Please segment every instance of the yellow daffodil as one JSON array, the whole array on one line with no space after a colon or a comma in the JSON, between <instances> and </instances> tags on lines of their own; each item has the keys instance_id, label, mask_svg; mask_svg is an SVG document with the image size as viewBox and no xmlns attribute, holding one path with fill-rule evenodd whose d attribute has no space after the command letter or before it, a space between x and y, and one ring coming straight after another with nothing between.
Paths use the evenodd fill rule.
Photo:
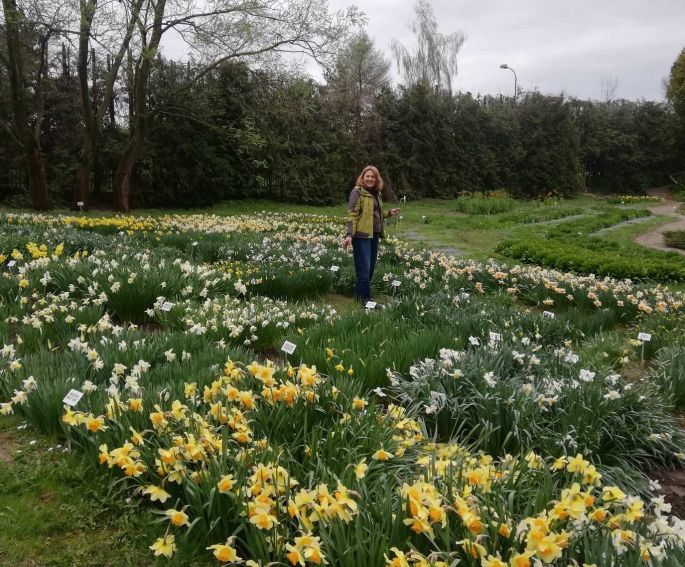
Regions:
<instances>
[{"instance_id":1,"label":"yellow daffodil","mask_svg":"<svg viewBox=\"0 0 685 567\"><path fill-rule=\"evenodd\" d=\"M149 485L144 488L142 493L145 495L149 495L151 501L158 501L164 503L172 496L161 487L154 485Z\"/></svg>"},{"instance_id":2,"label":"yellow daffodil","mask_svg":"<svg viewBox=\"0 0 685 567\"><path fill-rule=\"evenodd\" d=\"M174 535L167 535L157 539L149 548L154 551L154 556L164 556L168 558L172 557L176 549L175 539Z\"/></svg>"},{"instance_id":3,"label":"yellow daffodil","mask_svg":"<svg viewBox=\"0 0 685 567\"><path fill-rule=\"evenodd\" d=\"M386 461L392 458L393 458L393 454L386 451L382 448L378 450L372 455L373 459L381 461Z\"/></svg>"},{"instance_id":4,"label":"yellow daffodil","mask_svg":"<svg viewBox=\"0 0 685 567\"><path fill-rule=\"evenodd\" d=\"M169 519L172 524L177 527L186 526L190 526L189 519L187 515L184 511L180 511L173 509L166 509L165 514Z\"/></svg>"}]
</instances>

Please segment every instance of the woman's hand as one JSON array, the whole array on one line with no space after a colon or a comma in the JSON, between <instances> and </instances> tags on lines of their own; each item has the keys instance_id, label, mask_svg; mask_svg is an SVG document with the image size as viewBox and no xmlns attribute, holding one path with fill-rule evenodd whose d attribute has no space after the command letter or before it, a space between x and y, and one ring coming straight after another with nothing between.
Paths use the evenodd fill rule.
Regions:
<instances>
[{"instance_id":1,"label":"woman's hand","mask_svg":"<svg viewBox=\"0 0 685 567\"><path fill-rule=\"evenodd\" d=\"M391 217L393 216L397 216L400 214L401 210L400 208L393 208L391 209L390 209L389 213Z\"/></svg>"},{"instance_id":2,"label":"woman's hand","mask_svg":"<svg viewBox=\"0 0 685 567\"><path fill-rule=\"evenodd\" d=\"M343 250L347 251L352 242L352 238L351 236L347 236L347 237L343 239L342 244Z\"/></svg>"}]
</instances>

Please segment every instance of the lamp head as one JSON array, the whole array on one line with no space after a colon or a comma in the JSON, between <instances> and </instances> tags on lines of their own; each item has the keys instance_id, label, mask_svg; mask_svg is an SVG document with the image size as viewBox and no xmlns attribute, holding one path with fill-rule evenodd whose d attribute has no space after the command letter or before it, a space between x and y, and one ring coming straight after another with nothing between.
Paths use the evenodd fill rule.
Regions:
<instances>
[{"instance_id":1,"label":"lamp head","mask_svg":"<svg viewBox=\"0 0 685 567\"><path fill-rule=\"evenodd\" d=\"M501 63L500 68L504 69L508 69L510 67L506 64L502 64Z\"/></svg>"}]
</instances>

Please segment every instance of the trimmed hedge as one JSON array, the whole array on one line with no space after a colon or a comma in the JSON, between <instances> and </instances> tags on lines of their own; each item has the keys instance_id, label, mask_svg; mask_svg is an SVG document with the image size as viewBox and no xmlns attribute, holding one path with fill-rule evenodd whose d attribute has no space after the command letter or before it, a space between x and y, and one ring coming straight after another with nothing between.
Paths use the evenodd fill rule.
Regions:
<instances>
[{"instance_id":1,"label":"trimmed hedge","mask_svg":"<svg viewBox=\"0 0 685 567\"><path fill-rule=\"evenodd\" d=\"M499 254L528 263L541 265L578 273L591 273L601 276L611 276L617 278L628 278L636 280L650 280L662 282L677 281L685 281L685 259L674 253L662 253L642 250L636 247L621 246L613 243L604 243L598 240L576 237L573 242L541 238L529 238L525 240L507 240L499 244L496 250Z\"/></svg>"}]
</instances>

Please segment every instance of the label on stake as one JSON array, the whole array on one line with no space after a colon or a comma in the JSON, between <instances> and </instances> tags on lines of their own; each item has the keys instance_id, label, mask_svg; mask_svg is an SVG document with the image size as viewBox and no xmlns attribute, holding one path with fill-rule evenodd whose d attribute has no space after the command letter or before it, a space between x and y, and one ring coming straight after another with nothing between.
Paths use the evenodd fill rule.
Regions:
<instances>
[{"instance_id":1,"label":"label on stake","mask_svg":"<svg viewBox=\"0 0 685 567\"><path fill-rule=\"evenodd\" d=\"M554 319L556 314L550 311L544 311L543 314L543 316L547 318Z\"/></svg>"},{"instance_id":2,"label":"label on stake","mask_svg":"<svg viewBox=\"0 0 685 567\"><path fill-rule=\"evenodd\" d=\"M66 404L74 408L83 396L83 393L75 389L71 389L67 394L62 401Z\"/></svg>"},{"instance_id":3,"label":"label on stake","mask_svg":"<svg viewBox=\"0 0 685 567\"><path fill-rule=\"evenodd\" d=\"M168 312L174 307L174 303L168 302L164 302L161 307L162 312L163 311Z\"/></svg>"},{"instance_id":4,"label":"label on stake","mask_svg":"<svg viewBox=\"0 0 685 567\"><path fill-rule=\"evenodd\" d=\"M291 356L293 354L295 350L297 345L289 341L285 341L280 349Z\"/></svg>"},{"instance_id":5,"label":"label on stake","mask_svg":"<svg viewBox=\"0 0 685 567\"><path fill-rule=\"evenodd\" d=\"M365 304L365 308L368 310L376 309L375 308L377 304L377 303L373 301L369 301Z\"/></svg>"},{"instance_id":6,"label":"label on stake","mask_svg":"<svg viewBox=\"0 0 685 567\"><path fill-rule=\"evenodd\" d=\"M83 201L79 201L76 203L78 207L82 207L84 206L84 202Z\"/></svg>"},{"instance_id":7,"label":"label on stake","mask_svg":"<svg viewBox=\"0 0 685 567\"><path fill-rule=\"evenodd\" d=\"M339 266L335 265L332 265L330 269L330 271L334 272L338 272L339 270Z\"/></svg>"},{"instance_id":8,"label":"label on stake","mask_svg":"<svg viewBox=\"0 0 685 567\"><path fill-rule=\"evenodd\" d=\"M653 336L649 333L640 332L638 335L638 340L645 342L651 341L651 336Z\"/></svg>"},{"instance_id":9,"label":"label on stake","mask_svg":"<svg viewBox=\"0 0 685 567\"><path fill-rule=\"evenodd\" d=\"M399 280L395 280L391 282L391 285L394 287L398 287L402 284L401 283Z\"/></svg>"},{"instance_id":10,"label":"label on stake","mask_svg":"<svg viewBox=\"0 0 685 567\"><path fill-rule=\"evenodd\" d=\"M16 261L14 260L12 260L8 262L7 266L8 268L12 268L15 264L16 266Z\"/></svg>"},{"instance_id":11,"label":"label on stake","mask_svg":"<svg viewBox=\"0 0 685 567\"><path fill-rule=\"evenodd\" d=\"M501 333L491 332L489 334L490 341L495 342L500 342L502 339Z\"/></svg>"}]
</instances>

